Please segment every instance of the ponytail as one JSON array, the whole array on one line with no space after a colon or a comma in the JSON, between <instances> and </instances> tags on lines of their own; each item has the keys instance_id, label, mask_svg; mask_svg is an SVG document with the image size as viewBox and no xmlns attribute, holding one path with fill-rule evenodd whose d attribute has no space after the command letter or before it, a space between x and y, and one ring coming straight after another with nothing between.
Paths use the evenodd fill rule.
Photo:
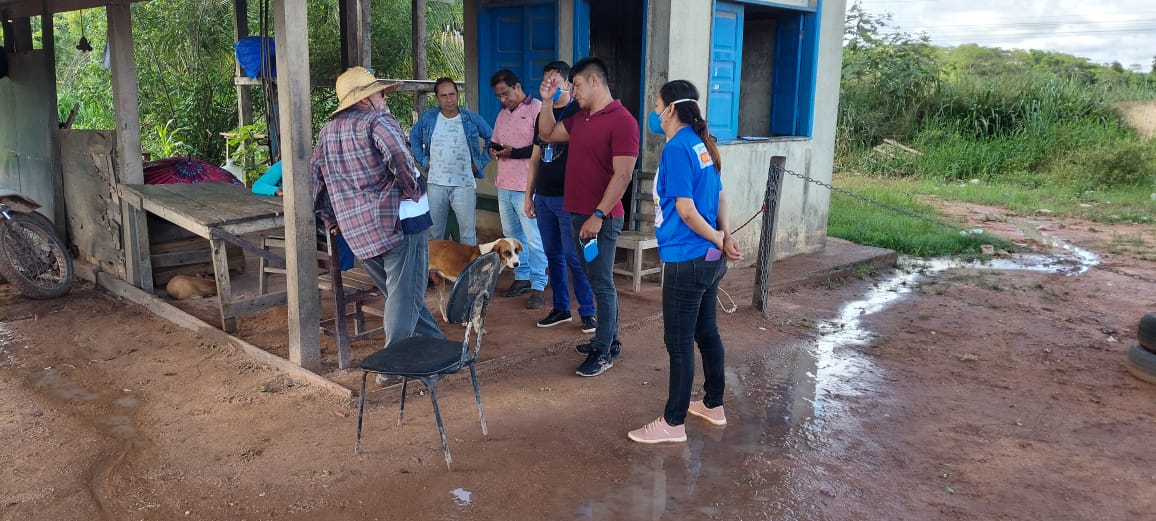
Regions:
<instances>
[{"instance_id":1,"label":"ponytail","mask_svg":"<svg viewBox=\"0 0 1156 521\"><path fill-rule=\"evenodd\" d=\"M678 117L680 121L689 125L699 137L706 146L717 171L721 174L722 167L720 154L717 145L717 139L710 133L708 122L703 118L697 102L699 98L698 90L689 82L685 80L674 80L662 86L659 93L662 100L692 100L696 103L675 103L674 112Z\"/></svg>"}]
</instances>

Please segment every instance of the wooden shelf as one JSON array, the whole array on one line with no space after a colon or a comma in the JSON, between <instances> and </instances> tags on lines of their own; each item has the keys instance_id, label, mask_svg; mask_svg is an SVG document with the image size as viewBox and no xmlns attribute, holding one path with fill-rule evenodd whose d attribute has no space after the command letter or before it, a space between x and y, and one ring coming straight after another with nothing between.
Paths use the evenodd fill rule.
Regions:
<instances>
[{"instance_id":1,"label":"wooden shelf","mask_svg":"<svg viewBox=\"0 0 1156 521\"><path fill-rule=\"evenodd\" d=\"M435 80L413 80L391 79L381 79L390 83L402 83L402 85L396 92L434 92ZM234 79L235 85L242 86L261 86L263 81L259 78L250 78L243 76L239 76ZM310 81L313 88L333 88L335 85L335 79L314 79ZM457 82L459 91L465 92L465 87L463 83Z\"/></svg>"}]
</instances>

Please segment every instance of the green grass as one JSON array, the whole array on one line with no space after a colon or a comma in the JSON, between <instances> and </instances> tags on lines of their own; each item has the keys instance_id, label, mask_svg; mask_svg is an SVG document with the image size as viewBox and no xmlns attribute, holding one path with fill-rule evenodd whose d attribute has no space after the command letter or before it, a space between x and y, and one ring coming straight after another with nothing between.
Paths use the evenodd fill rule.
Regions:
<instances>
[{"instance_id":1,"label":"green grass","mask_svg":"<svg viewBox=\"0 0 1156 521\"><path fill-rule=\"evenodd\" d=\"M887 209L872 205L839 193L832 193L828 227L828 235L861 244L891 249L901 253L918 256L979 255L981 244L992 244L998 249L1011 249L1011 244L1000 238L988 235L976 236L959 234L962 224L949 222L931 205L918 201L915 196L896 189L895 180L884 180L859 176L842 176L836 178L836 185L873 200L910 211L947 224L952 227L940 226Z\"/></svg>"}]
</instances>

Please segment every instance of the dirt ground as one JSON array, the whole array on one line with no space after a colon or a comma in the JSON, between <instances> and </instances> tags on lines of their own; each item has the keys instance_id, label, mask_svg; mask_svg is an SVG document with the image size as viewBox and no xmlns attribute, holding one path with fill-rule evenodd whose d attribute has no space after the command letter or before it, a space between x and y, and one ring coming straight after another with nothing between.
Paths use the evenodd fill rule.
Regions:
<instances>
[{"instance_id":1,"label":"dirt ground","mask_svg":"<svg viewBox=\"0 0 1156 521\"><path fill-rule=\"evenodd\" d=\"M1147 101L1128 102L1119 104L1119 108L1124 115L1126 120L1146 139L1156 136L1156 101L1149 100Z\"/></svg>"},{"instance_id":2,"label":"dirt ground","mask_svg":"<svg viewBox=\"0 0 1156 521\"><path fill-rule=\"evenodd\" d=\"M1047 239L1062 238L1097 255L1099 266L1085 271L1077 260L1050 265L1060 272L967 267L944 270L902 262L898 270L860 269L856 276L775 294L769 320L750 308L750 271L734 270L724 282L740 309L719 317L728 351L727 428L714 428L689 419L687 445L651 448L630 443L624 433L658 416L665 396L667 365L654 299L630 300L623 356L606 375L586 380L572 373L582 358L568 347L583 337L577 330L531 330L525 337L544 346L512 363L488 363L481 376L490 435L482 437L468 379L453 377L438 391L456 467L447 473L427 396L411 395L403 425L397 426L397 389L370 392L362 455L353 455L356 408L268 369L227 347L213 345L138 308L81 284L67 298L33 303L0 284L0 492L0 520L246 520L269 519L544 520L548 519L1025 520L1141 520L1156 512L1156 451L1156 387L1128 376L1122 363L1141 314L1156 310L1156 263L1141 258L1156 242L1154 227L1092 224L1071 219L1011 215L1001 209L952 204L948 210L961 220L1034 248L1072 257ZM270 336L276 324L242 322L242 337ZM486 343L509 344L519 337L509 333Z\"/></svg>"}]
</instances>

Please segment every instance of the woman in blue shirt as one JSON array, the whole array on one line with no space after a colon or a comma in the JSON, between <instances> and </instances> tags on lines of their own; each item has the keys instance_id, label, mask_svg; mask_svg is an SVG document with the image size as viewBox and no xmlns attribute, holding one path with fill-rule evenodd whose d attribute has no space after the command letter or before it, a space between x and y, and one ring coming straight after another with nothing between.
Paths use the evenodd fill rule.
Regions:
<instances>
[{"instance_id":1,"label":"woman in blue shirt","mask_svg":"<svg viewBox=\"0 0 1156 521\"><path fill-rule=\"evenodd\" d=\"M630 440L649 444L687 441L684 422L688 412L715 425L726 425L723 407L724 379L724 350L716 320L716 298L719 284L727 269L726 260L740 260L742 255L727 226L725 197L722 191L719 153L698 105L699 93L689 81L677 80L663 85L648 120L649 130L667 137L655 178L656 228L660 256L665 265L663 280L664 341L669 354L670 374L668 398L663 415L649 424L628 433ZM697 341L703 362L705 395L702 401L690 401L695 368L693 347Z\"/></svg>"},{"instance_id":2,"label":"woman in blue shirt","mask_svg":"<svg viewBox=\"0 0 1156 521\"><path fill-rule=\"evenodd\" d=\"M252 190L255 194L282 197L283 193L282 184L282 163L278 161L271 165L268 170L253 183ZM355 264L355 256L343 237L339 234L335 237L338 250L338 257L341 271L346 271L353 268ZM319 241L324 239L319 235Z\"/></svg>"}]
</instances>

